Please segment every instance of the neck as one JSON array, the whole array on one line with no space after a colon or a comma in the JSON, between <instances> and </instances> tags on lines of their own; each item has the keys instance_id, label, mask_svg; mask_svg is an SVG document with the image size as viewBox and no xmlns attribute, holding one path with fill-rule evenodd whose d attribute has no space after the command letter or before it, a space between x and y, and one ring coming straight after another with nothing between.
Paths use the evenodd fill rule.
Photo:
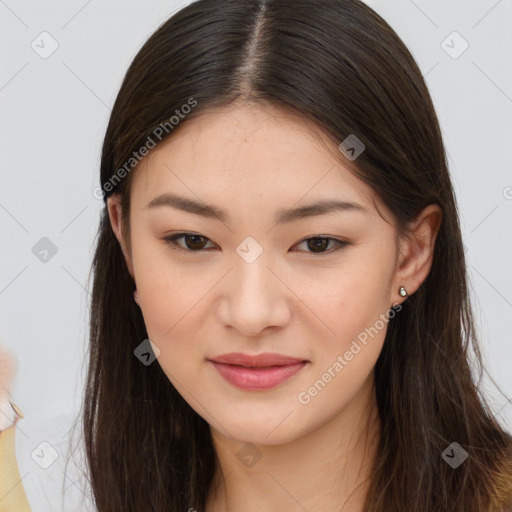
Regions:
<instances>
[{"instance_id":1,"label":"neck","mask_svg":"<svg viewBox=\"0 0 512 512\"><path fill-rule=\"evenodd\" d=\"M246 443L227 438L211 427L212 438L217 456L217 466L207 501L206 512L232 512L236 511L253 512L264 510L270 512L316 510L327 512L361 512L370 482L370 477L380 436L380 422L374 390L372 373L356 396L338 415L309 433L285 444L275 445L255 445L262 456L251 468L241 464L236 454Z\"/></svg>"}]
</instances>

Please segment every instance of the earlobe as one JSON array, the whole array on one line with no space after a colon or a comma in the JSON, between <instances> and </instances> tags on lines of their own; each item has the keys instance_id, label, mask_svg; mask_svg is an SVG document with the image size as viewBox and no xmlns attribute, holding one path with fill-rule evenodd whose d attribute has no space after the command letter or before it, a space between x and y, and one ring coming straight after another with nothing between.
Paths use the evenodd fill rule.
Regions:
<instances>
[{"instance_id":1,"label":"earlobe","mask_svg":"<svg viewBox=\"0 0 512 512\"><path fill-rule=\"evenodd\" d=\"M112 229L119 243L123 253L130 275L134 278L133 266L129 254L125 247L125 243L123 238L122 217L121 198L119 194L113 194L107 198L107 208Z\"/></svg>"}]
</instances>

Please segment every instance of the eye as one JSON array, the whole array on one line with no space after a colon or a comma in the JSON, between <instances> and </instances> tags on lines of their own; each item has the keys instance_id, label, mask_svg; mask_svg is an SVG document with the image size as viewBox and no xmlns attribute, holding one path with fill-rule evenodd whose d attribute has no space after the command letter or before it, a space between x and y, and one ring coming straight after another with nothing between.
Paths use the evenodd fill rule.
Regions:
<instances>
[{"instance_id":1,"label":"eye","mask_svg":"<svg viewBox=\"0 0 512 512\"><path fill-rule=\"evenodd\" d=\"M205 245L209 239L199 234L186 232L178 233L163 239L171 248L188 252L200 252L205 249ZM351 242L336 239L331 237L321 236L317 236L304 239L298 245L306 243L307 246L310 251L305 251L315 254L330 254L346 246L351 245ZM331 241L336 246L327 251L326 249ZM185 246L181 245L176 241L184 238Z\"/></svg>"},{"instance_id":2,"label":"eye","mask_svg":"<svg viewBox=\"0 0 512 512\"><path fill-rule=\"evenodd\" d=\"M169 245L174 249L182 250L186 252L200 252L204 247L204 241L210 240L209 239L199 234L193 233L177 233L177 234L164 238L165 242ZM185 239L185 247L177 243L177 239Z\"/></svg>"},{"instance_id":3,"label":"eye","mask_svg":"<svg viewBox=\"0 0 512 512\"><path fill-rule=\"evenodd\" d=\"M346 241L339 240L335 238L323 236L317 236L313 237L310 237L303 240L298 245L305 243L308 248L311 249L312 254L330 254L342 248L351 244L350 242ZM324 250L329 246L329 242L333 242L337 245L329 251Z\"/></svg>"}]
</instances>

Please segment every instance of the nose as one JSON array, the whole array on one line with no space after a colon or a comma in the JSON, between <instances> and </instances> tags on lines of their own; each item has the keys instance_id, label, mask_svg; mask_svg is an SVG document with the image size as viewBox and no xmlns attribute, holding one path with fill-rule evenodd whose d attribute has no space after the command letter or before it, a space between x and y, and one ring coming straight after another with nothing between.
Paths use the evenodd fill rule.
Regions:
<instances>
[{"instance_id":1,"label":"nose","mask_svg":"<svg viewBox=\"0 0 512 512\"><path fill-rule=\"evenodd\" d=\"M265 329L270 328L284 327L291 319L291 301L293 294L285 284L285 280L275 269L270 267L267 259L262 256L250 264L241 259L235 263L235 267L229 274L224 283L223 298L219 309L220 321L225 325L237 330L242 336L253 337L260 335Z\"/></svg>"}]
</instances>

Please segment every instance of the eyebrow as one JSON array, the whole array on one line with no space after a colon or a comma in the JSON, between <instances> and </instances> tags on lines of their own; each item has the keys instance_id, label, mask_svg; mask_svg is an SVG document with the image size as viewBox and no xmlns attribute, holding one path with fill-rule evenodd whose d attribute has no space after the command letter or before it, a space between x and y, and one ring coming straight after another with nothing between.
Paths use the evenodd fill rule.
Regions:
<instances>
[{"instance_id":1,"label":"eyebrow","mask_svg":"<svg viewBox=\"0 0 512 512\"><path fill-rule=\"evenodd\" d=\"M339 211L354 211L369 214L368 210L360 204L348 201L328 199L324 199L303 206L287 209L281 209L276 212L275 220L275 224L284 224L306 218L314 217ZM163 193L150 201L145 208L151 209L165 206L170 207L207 218L217 219L224 223L229 222L229 214L217 206L211 205L188 198L182 197L168 193Z\"/></svg>"}]
</instances>

